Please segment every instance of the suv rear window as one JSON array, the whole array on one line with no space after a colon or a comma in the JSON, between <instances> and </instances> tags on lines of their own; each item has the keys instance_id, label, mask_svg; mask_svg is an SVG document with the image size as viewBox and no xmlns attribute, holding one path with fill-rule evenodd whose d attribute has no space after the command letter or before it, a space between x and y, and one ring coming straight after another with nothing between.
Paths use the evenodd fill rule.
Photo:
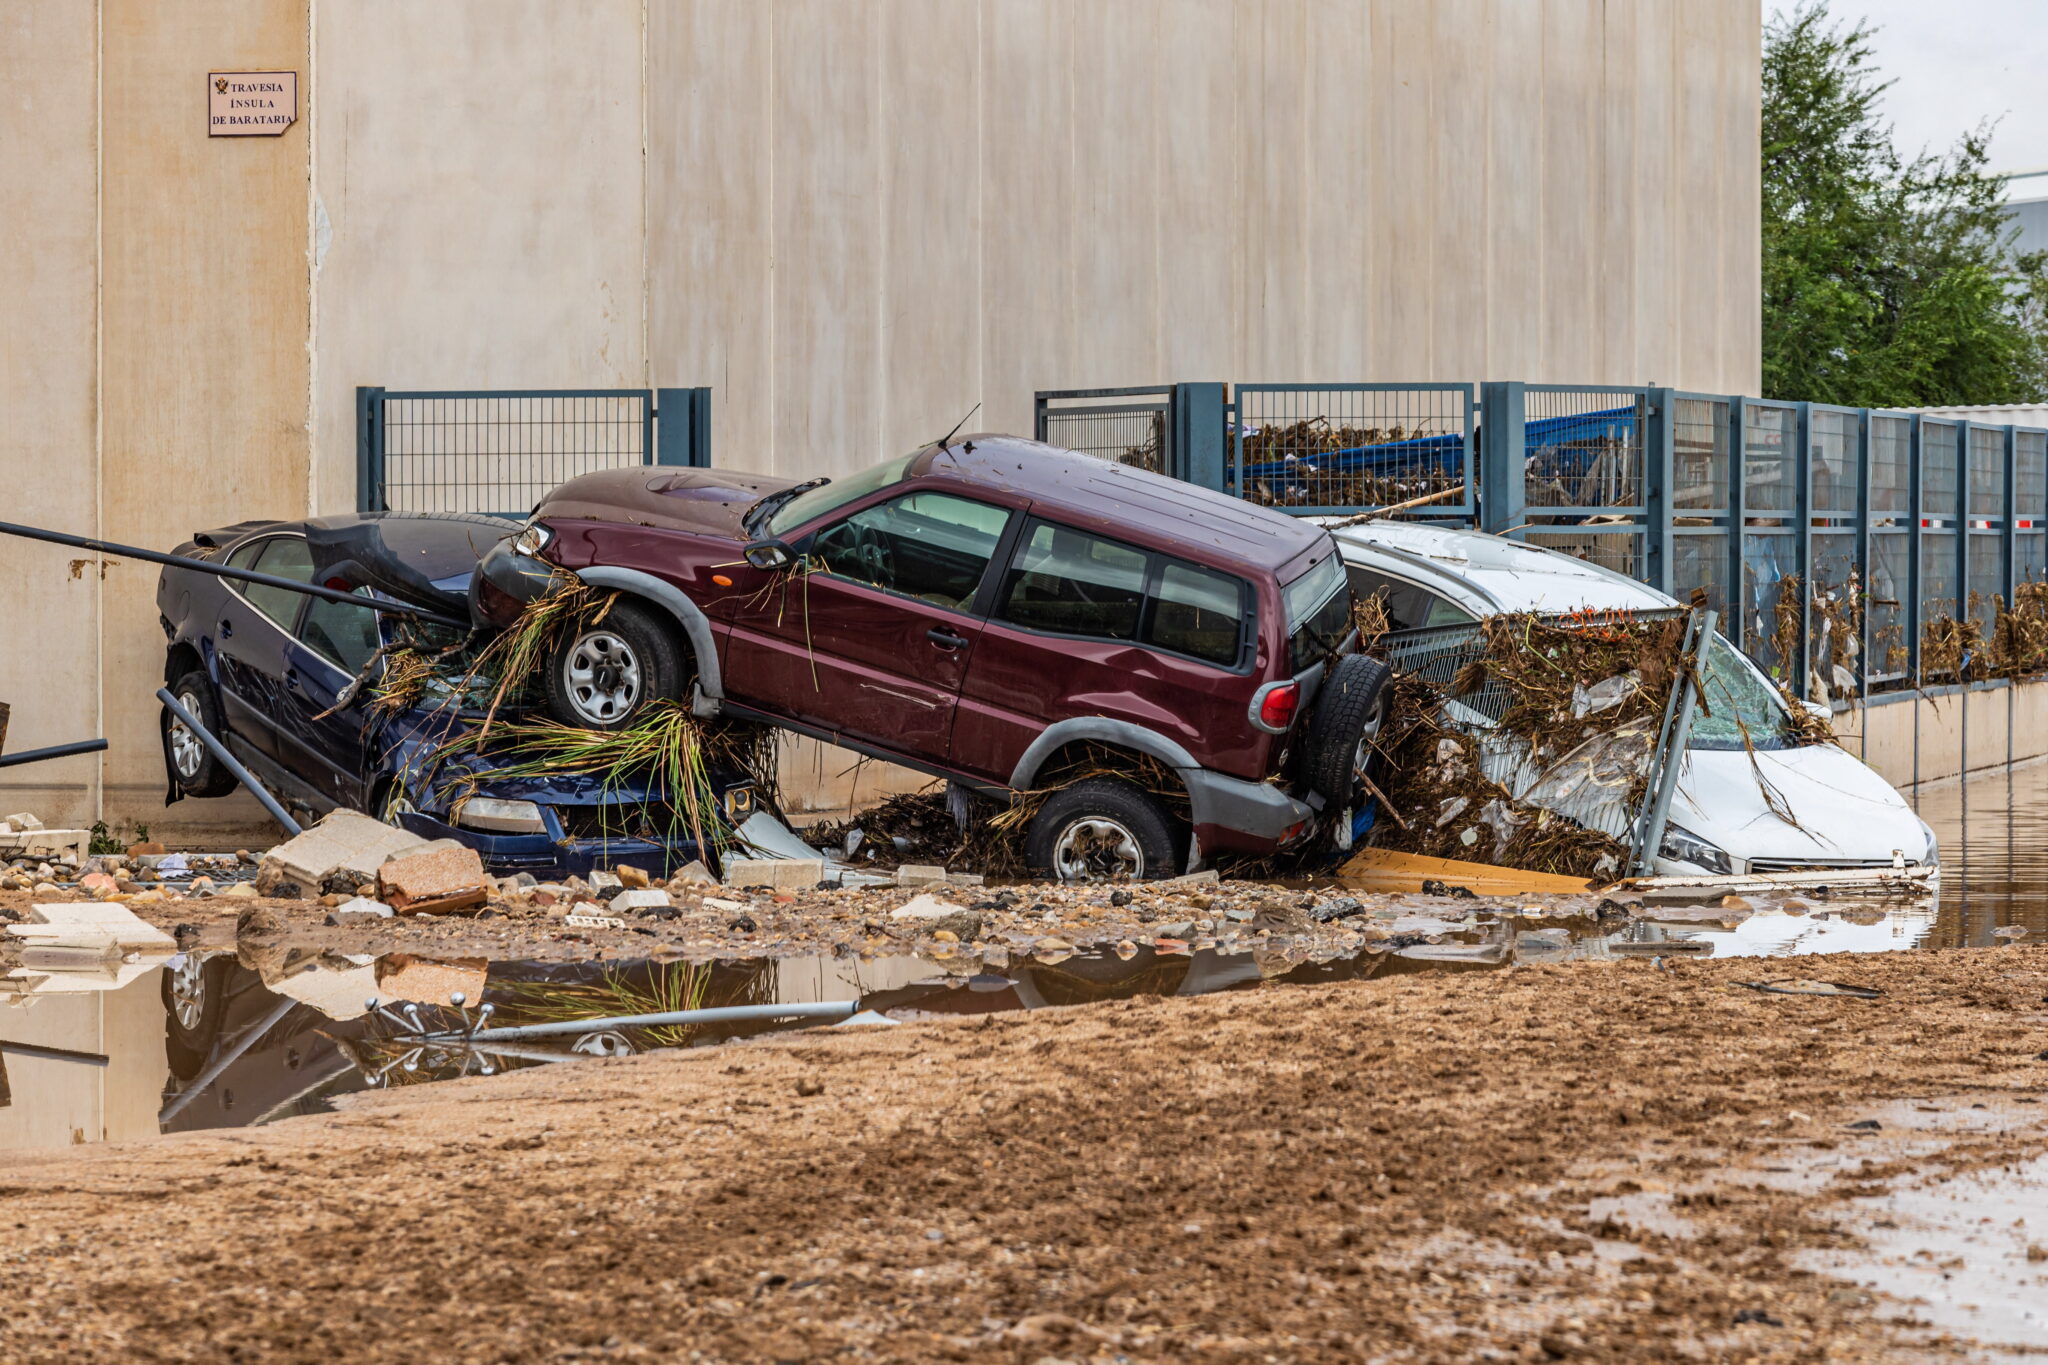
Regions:
<instances>
[{"instance_id":1,"label":"suv rear window","mask_svg":"<svg viewBox=\"0 0 2048 1365\"><path fill-rule=\"evenodd\" d=\"M1236 668L1242 652L1247 595L1245 585L1237 578L1059 524L1036 520L1029 523L1006 575L995 617L1028 629L1077 637L1138 642L1228 668Z\"/></svg>"},{"instance_id":2,"label":"suv rear window","mask_svg":"<svg viewBox=\"0 0 2048 1365\"><path fill-rule=\"evenodd\" d=\"M1300 672L1332 653L1351 630L1351 595L1339 556L1333 553L1282 589L1289 629L1289 671Z\"/></svg>"}]
</instances>

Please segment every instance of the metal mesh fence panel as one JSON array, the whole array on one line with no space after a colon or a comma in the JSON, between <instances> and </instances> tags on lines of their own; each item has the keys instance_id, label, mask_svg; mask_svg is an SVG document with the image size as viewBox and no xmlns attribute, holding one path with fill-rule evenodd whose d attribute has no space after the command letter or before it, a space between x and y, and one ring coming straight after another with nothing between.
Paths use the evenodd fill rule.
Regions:
<instances>
[{"instance_id":1,"label":"metal mesh fence panel","mask_svg":"<svg viewBox=\"0 0 2048 1365\"><path fill-rule=\"evenodd\" d=\"M1235 388L1236 423L1232 431L1229 480L1231 489L1251 502L1298 511L1359 512L1440 494L1443 499L1415 508L1417 515L1469 517L1475 504L1468 478L1472 454L1472 389L1470 385L1239 385Z\"/></svg>"},{"instance_id":2,"label":"metal mesh fence panel","mask_svg":"<svg viewBox=\"0 0 2048 1365\"><path fill-rule=\"evenodd\" d=\"M2003 515L2004 489L2004 430L1972 425L1968 433L1968 515L1972 518L1995 518Z\"/></svg>"},{"instance_id":3,"label":"metal mesh fence panel","mask_svg":"<svg viewBox=\"0 0 2048 1365\"><path fill-rule=\"evenodd\" d=\"M1695 589L1704 594L1705 603L1726 618L1726 583L1728 556L1728 540L1726 530L1692 531L1674 530L1672 545L1673 568L1672 573L1673 595L1682 601L1690 601Z\"/></svg>"},{"instance_id":4,"label":"metal mesh fence panel","mask_svg":"<svg viewBox=\"0 0 2048 1365\"><path fill-rule=\"evenodd\" d=\"M1921 438L1921 510L1923 517L1943 520L1952 524L1960 515L1956 439L1957 428L1954 423L1927 420L1923 422Z\"/></svg>"},{"instance_id":5,"label":"metal mesh fence panel","mask_svg":"<svg viewBox=\"0 0 2048 1365\"><path fill-rule=\"evenodd\" d=\"M384 506L402 511L523 513L551 489L576 476L603 469L649 464L652 396L647 392L591 393L385 394L381 396L382 485Z\"/></svg>"},{"instance_id":6,"label":"metal mesh fence panel","mask_svg":"<svg viewBox=\"0 0 2048 1365\"><path fill-rule=\"evenodd\" d=\"M1869 500L1873 523L1881 519L1906 517L1910 510L1911 439L1912 423L1911 417L1871 414Z\"/></svg>"},{"instance_id":7,"label":"metal mesh fence panel","mask_svg":"<svg viewBox=\"0 0 2048 1365\"><path fill-rule=\"evenodd\" d=\"M1724 399L1678 398L1673 405L1673 463L1670 505L1675 509L1717 512L1726 508L1728 493L1729 403Z\"/></svg>"},{"instance_id":8,"label":"metal mesh fence panel","mask_svg":"<svg viewBox=\"0 0 2048 1365\"><path fill-rule=\"evenodd\" d=\"M1169 448L1168 419L1170 390L1146 389L1115 391L1090 391L1073 396L1054 393L1038 394L1036 438L1043 442L1118 463L1162 473L1179 473L1172 466ZM1100 401L1114 394L1122 395L1121 401Z\"/></svg>"},{"instance_id":9,"label":"metal mesh fence panel","mask_svg":"<svg viewBox=\"0 0 2048 1365\"><path fill-rule=\"evenodd\" d=\"M1859 513L1859 417L1857 413L1815 408L1809 415L1809 444L1810 510L1815 516L1852 517Z\"/></svg>"},{"instance_id":10,"label":"metal mesh fence panel","mask_svg":"<svg viewBox=\"0 0 2048 1365\"><path fill-rule=\"evenodd\" d=\"M1642 578L1645 572L1644 535L1638 527L1607 528L1596 525L1581 526L1528 531L1525 536L1527 543L1555 550L1634 578Z\"/></svg>"},{"instance_id":11,"label":"metal mesh fence panel","mask_svg":"<svg viewBox=\"0 0 2048 1365\"><path fill-rule=\"evenodd\" d=\"M1531 385L1525 393L1525 501L1531 512L1549 508L1621 509L1639 507L1643 501L1648 397L1640 391L1548 388Z\"/></svg>"},{"instance_id":12,"label":"metal mesh fence panel","mask_svg":"<svg viewBox=\"0 0 2048 1365\"><path fill-rule=\"evenodd\" d=\"M2044 505L2048 505L2048 431L2016 431L2014 437L2015 478L2014 483L2014 578L2020 582L2040 581L2048 570L2048 529L2044 529Z\"/></svg>"},{"instance_id":13,"label":"metal mesh fence panel","mask_svg":"<svg viewBox=\"0 0 2048 1365\"><path fill-rule=\"evenodd\" d=\"M1869 686L1905 681L1909 676L1908 595L1911 590L1911 534L1905 528L1872 531L1870 543L1870 580L1868 594Z\"/></svg>"},{"instance_id":14,"label":"metal mesh fence panel","mask_svg":"<svg viewBox=\"0 0 2048 1365\"><path fill-rule=\"evenodd\" d=\"M1797 671L1797 656L1780 645L1786 633L1781 617L1784 578L1798 573L1798 543L1791 518L1798 501L1797 411L1793 407L1753 402L1743 408L1742 452L1740 645L1775 678L1789 681Z\"/></svg>"}]
</instances>

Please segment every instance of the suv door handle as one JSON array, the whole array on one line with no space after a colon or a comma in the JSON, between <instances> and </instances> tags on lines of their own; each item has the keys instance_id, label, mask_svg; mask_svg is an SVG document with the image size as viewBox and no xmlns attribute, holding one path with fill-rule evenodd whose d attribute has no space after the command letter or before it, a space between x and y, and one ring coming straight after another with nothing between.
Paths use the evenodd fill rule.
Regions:
<instances>
[{"instance_id":1,"label":"suv door handle","mask_svg":"<svg viewBox=\"0 0 2048 1365\"><path fill-rule=\"evenodd\" d=\"M225 617L220 620L217 632L221 638L231 638L233 634L233 625L231 620Z\"/></svg>"},{"instance_id":2,"label":"suv door handle","mask_svg":"<svg viewBox=\"0 0 2048 1365\"><path fill-rule=\"evenodd\" d=\"M287 689L294 691L301 690L300 676L295 668L288 668L285 673L284 679Z\"/></svg>"},{"instance_id":3,"label":"suv door handle","mask_svg":"<svg viewBox=\"0 0 2048 1365\"><path fill-rule=\"evenodd\" d=\"M942 650L953 651L969 643L967 637L943 626L928 629L927 638Z\"/></svg>"}]
</instances>

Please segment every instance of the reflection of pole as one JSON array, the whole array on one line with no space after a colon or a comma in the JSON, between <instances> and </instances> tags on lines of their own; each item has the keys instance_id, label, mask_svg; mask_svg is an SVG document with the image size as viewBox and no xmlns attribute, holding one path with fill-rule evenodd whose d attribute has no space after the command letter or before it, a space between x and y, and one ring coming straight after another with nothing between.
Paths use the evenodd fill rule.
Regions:
<instances>
[{"instance_id":1,"label":"reflection of pole","mask_svg":"<svg viewBox=\"0 0 2048 1365\"><path fill-rule=\"evenodd\" d=\"M282 997L271 1011L245 1031L234 1045L223 1053L161 1111L159 1118L160 1126L167 1125L202 1092L212 1085L224 1070L242 1057L251 1046L280 1022L299 1002L289 997Z\"/></svg>"},{"instance_id":2,"label":"reflection of pole","mask_svg":"<svg viewBox=\"0 0 2048 1365\"><path fill-rule=\"evenodd\" d=\"M108 1055L31 1044L0 1040L0 1052L38 1059L79 1062L99 1067L106 1067L109 1063Z\"/></svg>"},{"instance_id":3,"label":"reflection of pole","mask_svg":"<svg viewBox=\"0 0 2048 1365\"><path fill-rule=\"evenodd\" d=\"M845 1018L858 1011L859 1001L838 1001L806 1004L771 1004L719 1007L645 1014L559 1021L530 1025L487 1029L466 1035L446 1035L477 1043L571 1035L618 1029L638 1029L682 1025L798 1018ZM427 1041L441 1041L440 1035L424 1035Z\"/></svg>"},{"instance_id":4,"label":"reflection of pole","mask_svg":"<svg viewBox=\"0 0 2048 1365\"><path fill-rule=\"evenodd\" d=\"M302 828L285 810L270 793L225 747L212 733L165 688L159 688L156 697L207 746L213 754L265 807L268 812L293 836L303 833Z\"/></svg>"},{"instance_id":5,"label":"reflection of pole","mask_svg":"<svg viewBox=\"0 0 2048 1365\"><path fill-rule=\"evenodd\" d=\"M1661 844L1684 757L1696 702L1693 681L1704 664L1714 640L1718 614L1710 608L1692 613L1680 662L1692 661L1678 676L1660 733L1650 806L1640 825L1634 852L1635 871L1646 876L1651 873Z\"/></svg>"}]
</instances>

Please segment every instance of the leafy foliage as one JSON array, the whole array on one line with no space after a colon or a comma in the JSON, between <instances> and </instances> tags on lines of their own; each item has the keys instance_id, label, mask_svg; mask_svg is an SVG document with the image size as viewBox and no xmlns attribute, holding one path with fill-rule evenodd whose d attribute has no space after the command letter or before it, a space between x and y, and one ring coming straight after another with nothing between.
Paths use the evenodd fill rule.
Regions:
<instances>
[{"instance_id":1,"label":"leafy foliage","mask_svg":"<svg viewBox=\"0 0 2048 1365\"><path fill-rule=\"evenodd\" d=\"M1833 23L1825 0L1811 0L1768 24L1763 67L1762 151L1763 375L1766 394L1858 406L1912 406L2036 401L2048 390L2048 341L2040 313L2048 292L2043 253L2019 254L2002 207L2003 183L1985 175L1991 124L1971 129L1945 155L1901 154L1876 108L1886 85L1874 66L1870 26Z\"/></svg>"}]
</instances>

